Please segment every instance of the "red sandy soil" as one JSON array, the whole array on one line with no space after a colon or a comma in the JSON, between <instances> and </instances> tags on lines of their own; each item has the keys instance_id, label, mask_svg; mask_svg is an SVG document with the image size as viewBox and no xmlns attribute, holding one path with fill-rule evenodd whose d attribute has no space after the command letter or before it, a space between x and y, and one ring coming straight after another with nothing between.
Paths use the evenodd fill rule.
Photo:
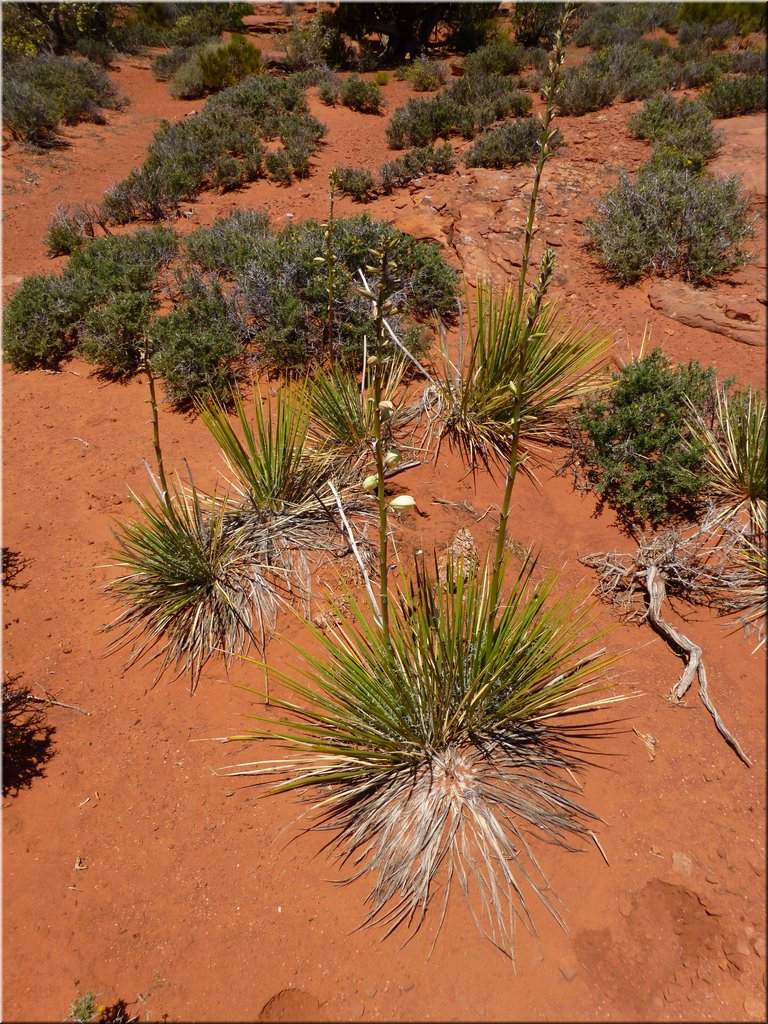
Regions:
<instances>
[{"instance_id":1,"label":"red sandy soil","mask_svg":"<svg viewBox=\"0 0 768 1024\"><path fill-rule=\"evenodd\" d=\"M91 989L106 1004L122 997L143 1020L757 1020L765 1017L765 697L763 652L712 614L678 607L669 618L704 648L713 700L754 763L749 770L728 749L692 689L682 708L665 701L682 663L647 627L618 625L606 607L594 609L612 652L628 651L611 678L616 691L635 698L623 706L624 730L605 744L613 756L584 776L584 802L604 820L597 833L608 864L594 847L573 855L555 847L541 850L544 867L563 904L567 933L534 906L538 936L519 929L515 966L479 935L460 897L453 900L436 949L432 920L404 947L405 934L382 941L377 930L359 930L366 888L336 886L340 876L321 852L322 837L297 835L300 806L289 796L262 798L247 780L220 775L225 765L271 755L269 749L217 745L210 738L238 732L260 704L232 683L262 685L258 669L210 663L193 698L182 681L153 683L151 667L123 671L120 657L105 657L106 637L98 631L115 613L101 589L110 576L112 518L132 515L129 490L148 491L142 458L151 458L151 433L144 384L104 385L76 360L57 373L4 373L4 546L20 556L26 568L4 592L4 668L86 714L51 706L52 756L29 787L4 801L4 1020L62 1020L73 998ZM651 282L624 289L607 282L584 245L580 221L620 168L635 169L648 151L625 133L632 103L559 124L568 143L548 167L542 193L541 234L559 243L557 289L574 315L607 325L621 354L638 351L645 325L673 360L698 359L741 383L763 385L765 351L665 318L647 302ZM142 59L122 61L113 76L132 104L102 125L68 129L69 148L40 156L4 142L4 297L27 274L55 269L41 241L57 203L99 202L105 188L139 164L160 118L178 119L201 103L173 101ZM514 220L530 186L531 170L468 172L461 167L450 180L435 179L370 205L372 215L401 220L426 213L445 233L447 257L473 275L493 246L476 238L494 216ZM544 469L541 491L520 478L513 497L513 539L540 551L540 565L562 571L562 586L590 588L595 581L577 560L580 554L630 547L609 513L595 517L595 501ZM261 181L234 195L202 195L180 230L207 223L235 206L269 207L275 220L325 216L328 170L339 162L376 168L392 155L383 138L386 119L314 105L329 131L312 177L285 190ZM445 548L460 527L471 529L481 547L490 536L503 482L465 479L456 460L446 453L411 474L408 486L427 515L401 527L399 550ZM187 457L202 487L214 485L219 468L212 441L197 421L166 411L161 425L167 462L181 469ZM764 203L765 127L761 117L723 122L727 140L718 167L741 172ZM764 220L759 219L755 263L716 287L716 293L750 308L764 299ZM289 664L287 639L306 640L302 625L286 618L267 652L271 662ZM506 253L485 268L512 274L516 245L509 234ZM392 110L410 91L394 79L384 90ZM481 519L434 498L471 502ZM652 754L632 728L657 740ZM340 215L361 209L342 199Z\"/></svg>"}]
</instances>

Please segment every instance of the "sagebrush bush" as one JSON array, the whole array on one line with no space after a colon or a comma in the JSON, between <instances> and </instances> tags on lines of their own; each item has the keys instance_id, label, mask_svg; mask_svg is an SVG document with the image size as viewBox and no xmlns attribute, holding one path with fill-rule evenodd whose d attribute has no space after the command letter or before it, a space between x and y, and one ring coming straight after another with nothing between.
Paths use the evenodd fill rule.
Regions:
<instances>
[{"instance_id":1,"label":"sagebrush bush","mask_svg":"<svg viewBox=\"0 0 768 1024\"><path fill-rule=\"evenodd\" d=\"M63 255L68 255L94 237L94 214L89 210L81 206L68 207L58 204L49 225L45 243L49 255L53 257Z\"/></svg>"},{"instance_id":2,"label":"sagebrush bush","mask_svg":"<svg viewBox=\"0 0 768 1024\"><path fill-rule=\"evenodd\" d=\"M655 529L668 522L696 517L707 480L704 463L705 447L693 435L689 423L691 404L705 420L711 421L715 403L716 385L714 368L703 369L696 361L673 367L660 349L656 348L644 358L634 360L614 374L611 389L583 403L576 417L578 432L574 445L581 472L589 487L616 511L621 522L629 529L641 528L648 524Z\"/></svg>"},{"instance_id":3,"label":"sagebrush bush","mask_svg":"<svg viewBox=\"0 0 768 1024\"><path fill-rule=\"evenodd\" d=\"M78 347L79 354L88 361L96 365L101 375L112 380L131 379L141 368L146 348L146 333L150 319L157 305L157 301L150 290L120 292L103 305L93 307L86 313L83 324L79 331L80 341Z\"/></svg>"},{"instance_id":4,"label":"sagebrush bush","mask_svg":"<svg viewBox=\"0 0 768 1024\"><path fill-rule=\"evenodd\" d=\"M521 163L533 162L537 159L540 149L542 127L538 118L527 118L510 121L490 130L479 137L465 153L465 162L468 167L481 167L500 168L516 166ZM551 138L549 147L552 152L561 145L563 140L560 132L556 129Z\"/></svg>"},{"instance_id":5,"label":"sagebrush bush","mask_svg":"<svg viewBox=\"0 0 768 1024\"><path fill-rule=\"evenodd\" d=\"M201 97L205 94L204 76L202 68L197 57L192 57L180 66L173 74L169 83L169 92L172 97L179 99L191 99Z\"/></svg>"},{"instance_id":6,"label":"sagebrush bush","mask_svg":"<svg viewBox=\"0 0 768 1024\"><path fill-rule=\"evenodd\" d=\"M158 81L169 81L182 66L188 63L197 52L199 47L191 46L175 46L167 52L155 56L151 63L151 70L154 78Z\"/></svg>"},{"instance_id":7,"label":"sagebrush bush","mask_svg":"<svg viewBox=\"0 0 768 1024\"><path fill-rule=\"evenodd\" d=\"M85 308L66 281L56 275L30 275L22 281L6 305L3 316L3 358L14 370L23 371L38 368L57 369L61 361L67 357L74 346L73 325Z\"/></svg>"},{"instance_id":8,"label":"sagebrush bush","mask_svg":"<svg viewBox=\"0 0 768 1024\"><path fill-rule=\"evenodd\" d=\"M370 200L374 196L376 189L376 181L372 173L369 169L344 166L334 168L335 183L338 190L341 194L347 195L358 201Z\"/></svg>"},{"instance_id":9,"label":"sagebrush bush","mask_svg":"<svg viewBox=\"0 0 768 1024\"><path fill-rule=\"evenodd\" d=\"M289 184L294 173L301 178L309 173L309 160L326 128L309 114L305 96L294 79L279 79L266 75L255 75L212 96L199 114L173 124L163 121L149 147L144 165L107 191L103 207L106 218L121 224L137 218L158 219L169 216L182 200L191 198L202 189L214 185L231 189L259 177L264 169L276 180ZM283 148L265 155L263 142L282 140Z\"/></svg>"},{"instance_id":10,"label":"sagebrush bush","mask_svg":"<svg viewBox=\"0 0 768 1024\"><path fill-rule=\"evenodd\" d=\"M318 86L318 95L321 101L327 105L332 106L338 103L340 98L341 80L340 76L329 70L323 74Z\"/></svg>"},{"instance_id":11,"label":"sagebrush bush","mask_svg":"<svg viewBox=\"0 0 768 1024\"><path fill-rule=\"evenodd\" d=\"M105 123L101 108L116 109L120 103L117 93L106 73L86 60L76 61L66 57L40 55L3 63L3 113L4 123L14 137L34 144L43 145L57 142L56 130L60 123L73 124L82 121Z\"/></svg>"},{"instance_id":12,"label":"sagebrush bush","mask_svg":"<svg viewBox=\"0 0 768 1024\"><path fill-rule=\"evenodd\" d=\"M384 192L389 194L396 188L404 187L417 177L427 173L448 174L456 167L456 155L449 142L437 147L430 146L413 148L404 153L402 157L382 165L379 171L380 184Z\"/></svg>"},{"instance_id":13,"label":"sagebrush bush","mask_svg":"<svg viewBox=\"0 0 768 1024\"><path fill-rule=\"evenodd\" d=\"M439 89L448 81L449 73L447 66L441 62L433 62L425 57L419 57L411 64L404 67L402 77L410 82L415 91L435 91Z\"/></svg>"},{"instance_id":14,"label":"sagebrush bush","mask_svg":"<svg viewBox=\"0 0 768 1024\"><path fill-rule=\"evenodd\" d=\"M633 137L649 140L656 148L676 149L692 160L699 156L705 161L712 158L721 146L721 134L714 131L710 112L703 101L684 98L678 101L669 92L647 100L641 111L629 120L629 131Z\"/></svg>"},{"instance_id":15,"label":"sagebrush bush","mask_svg":"<svg viewBox=\"0 0 768 1024\"><path fill-rule=\"evenodd\" d=\"M261 360L274 367L291 370L304 369L311 362L327 356L327 267L316 259L324 252L323 226L314 221L289 225L281 232L247 240L251 248L251 260L236 276L235 288L240 318ZM337 353L359 363L365 336L372 337L371 304L357 293L357 270L370 263L372 249L378 249L386 238L399 241L397 263L403 284L395 298L393 322L405 328L415 320L426 320L435 311L449 319L453 313L458 278L435 246L414 239L364 215L335 221L332 239L334 262L334 299L336 306L336 335L334 343ZM419 332L411 332L412 341Z\"/></svg>"},{"instance_id":16,"label":"sagebrush bush","mask_svg":"<svg viewBox=\"0 0 768 1024\"><path fill-rule=\"evenodd\" d=\"M655 162L642 168L633 179L622 173L618 185L603 196L596 206L597 218L588 218L587 227L593 246L611 276L628 284L650 274L663 276L678 275L695 283L701 283L728 272L748 261L749 257L742 243L754 233L748 215L749 200L735 177L721 179L706 173L694 173L678 166L664 166Z\"/></svg>"},{"instance_id":17,"label":"sagebrush bush","mask_svg":"<svg viewBox=\"0 0 768 1024\"><path fill-rule=\"evenodd\" d=\"M465 73L474 75L483 74L513 75L518 73L524 65L526 58L526 53L524 49L519 43L502 38L498 38L481 47L474 52L467 55L465 59Z\"/></svg>"},{"instance_id":18,"label":"sagebrush bush","mask_svg":"<svg viewBox=\"0 0 768 1024\"><path fill-rule=\"evenodd\" d=\"M230 279L243 271L247 265L254 260L254 241L270 233L269 218L266 212L238 209L224 217L217 219L211 227L198 229L183 238L183 247L188 260L204 271Z\"/></svg>"},{"instance_id":19,"label":"sagebrush bush","mask_svg":"<svg viewBox=\"0 0 768 1024\"><path fill-rule=\"evenodd\" d=\"M355 111L363 113L379 114L383 112L385 101L379 88L375 83L366 81L354 74L342 82L339 95L342 104Z\"/></svg>"},{"instance_id":20,"label":"sagebrush bush","mask_svg":"<svg viewBox=\"0 0 768 1024\"><path fill-rule=\"evenodd\" d=\"M81 56L87 59L93 64L106 68L110 68L117 54L112 45L108 41L86 37L83 37L78 40L76 47L76 52Z\"/></svg>"},{"instance_id":21,"label":"sagebrush bush","mask_svg":"<svg viewBox=\"0 0 768 1024\"><path fill-rule=\"evenodd\" d=\"M317 17L303 25L295 18L291 30L277 37L275 41L278 49L283 55L284 64L292 71L300 71L314 68L333 67L342 67L351 60L352 54L339 31L329 26L321 18Z\"/></svg>"},{"instance_id":22,"label":"sagebrush bush","mask_svg":"<svg viewBox=\"0 0 768 1024\"><path fill-rule=\"evenodd\" d=\"M721 66L723 70L735 74L758 75L766 73L766 48L758 50L746 50L730 51L726 53L717 55L714 61Z\"/></svg>"},{"instance_id":23,"label":"sagebrush bush","mask_svg":"<svg viewBox=\"0 0 768 1024\"><path fill-rule=\"evenodd\" d=\"M230 302L225 297L218 282L205 282L192 275L186 280L182 299L170 313L154 320L151 329L154 349L153 366L156 372L164 378L168 398L178 409L190 409L196 400L212 398L228 406L236 383L237 366L243 351L243 338Z\"/></svg>"},{"instance_id":24,"label":"sagebrush bush","mask_svg":"<svg viewBox=\"0 0 768 1024\"><path fill-rule=\"evenodd\" d=\"M411 146L426 147L438 138L459 135L469 139L474 137L480 129L511 115L522 116L531 109L531 99L508 79L498 75L477 75L463 77L432 99L409 99L406 104L395 111L385 132L390 148L399 149Z\"/></svg>"},{"instance_id":25,"label":"sagebrush bush","mask_svg":"<svg viewBox=\"0 0 768 1024\"><path fill-rule=\"evenodd\" d=\"M742 77L721 77L703 93L702 99L715 118L728 118L766 110L766 74Z\"/></svg>"},{"instance_id":26,"label":"sagebrush bush","mask_svg":"<svg viewBox=\"0 0 768 1024\"><path fill-rule=\"evenodd\" d=\"M591 56L579 67L566 69L557 100L558 111L562 114L578 116L607 107L616 99L627 101L649 97L672 86L680 75L680 68L654 54L654 49L642 41L608 47Z\"/></svg>"},{"instance_id":27,"label":"sagebrush bush","mask_svg":"<svg viewBox=\"0 0 768 1024\"><path fill-rule=\"evenodd\" d=\"M235 34L229 43L219 45L215 44L196 48L187 62L178 68L171 79L169 89L172 96L185 99L198 98L230 87L250 75L259 73L263 67L260 51L241 36Z\"/></svg>"}]
</instances>

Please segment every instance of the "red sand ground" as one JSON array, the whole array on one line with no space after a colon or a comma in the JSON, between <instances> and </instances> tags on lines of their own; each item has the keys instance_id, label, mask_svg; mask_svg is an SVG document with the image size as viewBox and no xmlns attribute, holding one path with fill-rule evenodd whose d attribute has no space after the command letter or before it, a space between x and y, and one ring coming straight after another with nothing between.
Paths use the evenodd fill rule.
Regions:
<instances>
[{"instance_id":1,"label":"red sand ground","mask_svg":"<svg viewBox=\"0 0 768 1024\"><path fill-rule=\"evenodd\" d=\"M122 996L144 1020L759 1020L765 1013L765 698L763 655L712 615L698 611L670 617L704 648L713 699L755 764L750 771L728 750L693 691L680 709L665 702L682 664L648 628L617 625L607 640L612 651L629 651L614 675L616 691L633 694L626 731L606 745L615 756L585 776L585 803L605 820L598 833L608 865L594 848L577 854L546 848L542 862L563 903L567 934L535 906L538 937L520 930L515 967L479 936L460 898L454 900L433 954L430 924L409 943L358 928L365 887L338 888L318 837L295 837L299 807L290 796L261 799L245 780L221 777L222 766L270 752L207 742L243 728L243 715L259 708L233 681L261 685L256 669L209 665L193 698L182 680L155 686L151 668L122 669L98 629L115 614L100 589L110 576L112 517L132 514L128 489L147 490L141 459L152 455L144 384L102 385L76 360L57 374L4 372L4 545L27 561L14 589L5 588L4 668L89 714L52 707L46 714L57 732L43 777L4 803L4 1020L61 1020L74 997L92 989L106 1004ZM620 351L637 351L646 323L672 359L698 358L744 384L762 384L766 352L675 323L650 309L647 283L624 290L606 282L587 251L574 216L583 216L620 166L637 167L647 149L626 137L626 121L635 104L560 123L569 145L553 160L543 192L544 208L557 211L559 186L573 184L572 204L559 237L559 288L576 314L609 325ZM37 156L5 142L3 296L26 274L54 269L41 242L56 203L98 202L106 187L138 164L160 118L177 119L201 104L172 101L141 60L127 60L114 74L132 104L101 127L85 125L68 131L69 149ZM574 493L569 480L542 472L542 493L522 478L516 487L511 531L516 541L539 549L541 565L562 570L564 587L593 585L578 555L628 546L609 514L594 518L595 500ZM270 207L274 219L325 215L328 169L340 162L376 167L391 156L384 139L385 119L316 106L330 130L312 178L286 190L262 181L235 195L205 194L181 229L210 221L233 206ZM409 486L427 515L404 527L399 547L445 547L459 527L469 527L481 546L490 535L494 515L482 520L432 499L469 500L480 513L500 500L502 484L481 478L475 491L450 454L410 475ZM198 422L165 412L162 427L167 462L179 468L188 457L200 486L212 485L218 471L213 445ZM728 139L720 162L764 190L765 138L763 119L745 118L723 123ZM481 204L496 171L405 191L371 205L374 217L411 214L426 193L476 194ZM765 252L762 220L757 262L717 288L726 296L762 297ZM269 660L284 665L291 657L282 638L270 643ZM384 89L392 110L409 92L394 80ZM658 740L652 757L631 727ZM306 639L299 624L285 621L285 637ZM600 627L615 621L602 606L594 614ZM521 168L514 180L530 186L530 168ZM344 199L339 214L361 209Z\"/></svg>"}]
</instances>

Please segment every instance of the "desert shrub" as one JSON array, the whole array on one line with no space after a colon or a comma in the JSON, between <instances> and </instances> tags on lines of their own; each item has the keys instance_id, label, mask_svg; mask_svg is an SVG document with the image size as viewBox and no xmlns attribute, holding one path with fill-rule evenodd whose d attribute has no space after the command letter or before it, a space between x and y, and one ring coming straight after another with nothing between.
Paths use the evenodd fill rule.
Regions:
<instances>
[{"instance_id":1,"label":"desert shrub","mask_svg":"<svg viewBox=\"0 0 768 1024\"><path fill-rule=\"evenodd\" d=\"M327 66L334 67L343 67L351 58L351 53L338 30L329 26L322 18L315 18L302 26L296 18L290 31L277 37L275 41L286 65L292 72Z\"/></svg>"},{"instance_id":2,"label":"desert shrub","mask_svg":"<svg viewBox=\"0 0 768 1024\"><path fill-rule=\"evenodd\" d=\"M340 90L340 99L342 104L355 111L374 114L382 113L385 103L382 93L375 83L366 81L357 75L353 74L342 83Z\"/></svg>"},{"instance_id":3,"label":"desert shrub","mask_svg":"<svg viewBox=\"0 0 768 1024\"><path fill-rule=\"evenodd\" d=\"M537 119L530 118L510 121L481 135L465 153L465 162L468 167L483 167L498 168L511 167L521 163L532 162L539 156L541 138L541 122ZM556 130L550 142L550 151L562 145L562 134Z\"/></svg>"},{"instance_id":4,"label":"desert shrub","mask_svg":"<svg viewBox=\"0 0 768 1024\"><path fill-rule=\"evenodd\" d=\"M337 104L340 98L341 82L341 78L333 72L329 71L321 79L318 86L318 95L321 101L327 105L331 106Z\"/></svg>"},{"instance_id":5,"label":"desert shrub","mask_svg":"<svg viewBox=\"0 0 768 1024\"><path fill-rule=\"evenodd\" d=\"M560 3L542 2L532 2L516 5L513 12L512 19L513 32L517 42L524 46L552 45L556 33L565 5Z\"/></svg>"},{"instance_id":6,"label":"desert shrub","mask_svg":"<svg viewBox=\"0 0 768 1024\"><path fill-rule=\"evenodd\" d=\"M76 61L63 57L40 55L3 63L3 110L4 122L15 138L42 145L57 142L56 129L60 123L72 124L82 121L105 122L99 108L115 109L118 104L117 94L106 73L86 60Z\"/></svg>"},{"instance_id":7,"label":"desert shrub","mask_svg":"<svg viewBox=\"0 0 768 1024\"><path fill-rule=\"evenodd\" d=\"M758 75L766 73L766 48L759 50L747 50L731 51L716 56L715 61L725 71L735 74Z\"/></svg>"},{"instance_id":8,"label":"desert shrub","mask_svg":"<svg viewBox=\"0 0 768 1024\"><path fill-rule=\"evenodd\" d=\"M649 274L681 276L698 284L734 269L749 260L741 243L753 233L748 215L749 200L734 177L721 179L705 173L697 174L679 167L651 164L643 167L633 179L622 173L619 184L603 196L596 208L597 218L588 218L587 225L592 243L611 276L623 282L633 282Z\"/></svg>"},{"instance_id":9,"label":"desert shrub","mask_svg":"<svg viewBox=\"0 0 768 1024\"><path fill-rule=\"evenodd\" d=\"M412 64L404 66L402 78L409 81L416 91L435 91L439 89L448 81L449 73L445 64L441 62L431 62L427 57L418 57Z\"/></svg>"},{"instance_id":10,"label":"desert shrub","mask_svg":"<svg viewBox=\"0 0 768 1024\"><path fill-rule=\"evenodd\" d=\"M690 403L705 419L711 421L715 403L716 383L714 369L703 369L696 361L673 367L660 349L656 348L647 356L633 361L614 374L612 387L604 393L584 401L577 415L578 437L575 443L576 456L586 482L618 515L621 522L631 530L649 524L654 528L671 521L695 518L706 482L704 445L694 437L689 423Z\"/></svg>"},{"instance_id":11,"label":"desert shrub","mask_svg":"<svg viewBox=\"0 0 768 1024\"><path fill-rule=\"evenodd\" d=\"M57 369L61 361L69 355L75 343L73 325L86 308L68 282L56 275L32 275L23 279L7 304L3 316L3 358L14 370L23 371L36 368Z\"/></svg>"},{"instance_id":12,"label":"desert shrub","mask_svg":"<svg viewBox=\"0 0 768 1024\"><path fill-rule=\"evenodd\" d=\"M327 270L321 258L325 243L322 225L314 221L288 225L282 232L251 239L251 261L236 277L236 292L241 321L253 340L258 357L267 364L284 369L305 369L308 363L326 356L327 304ZM364 336L372 337L371 305L356 290L360 283L356 272L371 262L371 250L380 247L385 238L399 241L397 263L403 283L396 296L392 323L407 328L414 320L427 319L435 309L444 316L452 315L458 278L435 247L402 234L390 226L361 216L336 220L331 241L335 258L334 297L336 308L336 351L359 363ZM419 332L410 332L412 342Z\"/></svg>"},{"instance_id":13,"label":"desert shrub","mask_svg":"<svg viewBox=\"0 0 768 1024\"><path fill-rule=\"evenodd\" d=\"M152 292L148 290L118 292L104 305L93 307L86 313L80 333L79 353L88 361L98 366L100 372L104 377L114 380L125 380L135 375L141 368L146 348L146 331L152 314L157 304Z\"/></svg>"},{"instance_id":14,"label":"desert shrub","mask_svg":"<svg viewBox=\"0 0 768 1024\"><path fill-rule=\"evenodd\" d=\"M169 92L172 97L179 99L192 99L204 96L206 91L203 71L199 61L196 57L192 57L175 71L169 82Z\"/></svg>"},{"instance_id":15,"label":"desert shrub","mask_svg":"<svg viewBox=\"0 0 768 1024\"><path fill-rule=\"evenodd\" d=\"M396 188L404 187L417 177L427 173L448 174L456 167L455 152L449 142L439 146L416 147L408 151L401 157L382 165L379 172L380 182L385 193L389 194Z\"/></svg>"},{"instance_id":16,"label":"desert shrub","mask_svg":"<svg viewBox=\"0 0 768 1024\"><path fill-rule=\"evenodd\" d=\"M618 95L618 83L611 77L605 73L603 65L596 66L589 57L580 67L566 68L557 97L557 109L559 114L578 116L601 109L610 105Z\"/></svg>"},{"instance_id":17,"label":"desert shrub","mask_svg":"<svg viewBox=\"0 0 768 1024\"><path fill-rule=\"evenodd\" d=\"M40 703L30 700L33 695L21 681L21 675L13 676L4 671L2 686L2 730L3 752L2 791L3 797L15 795L23 788L29 787L34 778L44 774L44 766L51 756L51 742L56 729L47 723L43 708ZM10 552L6 548L2 548L3 563Z\"/></svg>"},{"instance_id":18,"label":"desert shrub","mask_svg":"<svg viewBox=\"0 0 768 1024\"><path fill-rule=\"evenodd\" d=\"M373 80L376 85L380 87L386 86L389 82L389 73L384 70L380 70L375 72Z\"/></svg>"},{"instance_id":19,"label":"desert shrub","mask_svg":"<svg viewBox=\"0 0 768 1024\"><path fill-rule=\"evenodd\" d=\"M105 68L110 68L116 56L116 52L110 43L103 40L84 37L78 40L76 47L76 52L81 56L87 59L92 63Z\"/></svg>"},{"instance_id":20,"label":"desert shrub","mask_svg":"<svg viewBox=\"0 0 768 1024\"><path fill-rule=\"evenodd\" d=\"M465 73L470 74L488 74L509 75L518 74L525 61L525 50L520 44L503 38L498 38L481 47L473 53L468 54L465 59Z\"/></svg>"},{"instance_id":21,"label":"desert shrub","mask_svg":"<svg viewBox=\"0 0 768 1024\"><path fill-rule=\"evenodd\" d=\"M617 98L626 101L645 98L670 87L679 75L679 68L672 67L669 61L657 58L645 42L634 44L622 44L608 47L591 56L579 67L566 69L557 101L558 111L562 114L579 116L608 106Z\"/></svg>"},{"instance_id":22,"label":"desert shrub","mask_svg":"<svg viewBox=\"0 0 768 1024\"><path fill-rule=\"evenodd\" d=\"M633 137L649 140L655 148L676 149L692 160L699 156L705 161L713 157L721 145L721 135L713 130L710 112L702 101L683 98L679 101L668 93L648 99L641 111L629 120L629 131Z\"/></svg>"},{"instance_id":23,"label":"desert shrub","mask_svg":"<svg viewBox=\"0 0 768 1024\"><path fill-rule=\"evenodd\" d=\"M339 166L334 169L335 183L340 193L351 197L359 201L370 200L376 192L376 181L370 170L363 168L357 168L345 166Z\"/></svg>"},{"instance_id":24,"label":"desert shrub","mask_svg":"<svg viewBox=\"0 0 768 1024\"><path fill-rule=\"evenodd\" d=\"M50 256L68 255L94 237L94 221L92 212L80 206L70 208L57 205L54 215L50 222L45 240L45 244Z\"/></svg>"},{"instance_id":25,"label":"desert shrub","mask_svg":"<svg viewBox=\"0 0 768 1024\"><path fill-rule=\"evenodd\" d=\"M254 257L254 241L270 233L268 214L261 211L239 209L219 219L209 228L200 228L185 237L182 244L188 260L203 270L230 279L242 272Z\"/></svg>"},{"instance_id":26,"label":"desert shrub","mask_svg":"<svg viewBox=\"0 0 768 1024\"><path fill-rule=\"evenodd\" d=\"M207 283L191 275L185 283L184 296L171 313L155 320L151 328L154 349L153 368L164 378L168 399L179 409L189 409L196 400L211 397L229 405L236 380L235 368L243 352L243 344L231 306L217 283Z\"/></svg>"},{"instance_id":27,"label":"desert shrub","mask_svg":"<svg viewBox=\"0 0 768 1024\"><path fill-rule=\"evenodd\" d=\"M470 139L482 128L510 115L522 116L531 109L531 99L508 79L498 75L477 75L463 77L432 99L409 99L406 104L395 111L386 130L387 141L391 148L399 149L408 146L426 147L438 138L459 134Z\"/></svg>"},{"instance_id":28,"label":"desert shrub","mask_svg":"<svg viewBox=\"0 0 768 1024\"><path fill-rule=\"evenodd\" d=\"M748 76L750 77L722 77L715 82L703 93L702 100L717 118L727 118L766 110L766 75Z\"/></svg>"},{"instance_id":29,"label":"desert shrub","mask_svg":"<svg viewBox=\"0 0 768 1024\"><path fill-rule=\"evenodd\" d=\"M677 31L679 23L678 5L663 3L602 3L581 5L577 12L578 23L573 32L573 42L578 46L590 46L595 49L638 40L645 33L661 27L672 32Z\"/></svg>"},{"instance_id":30,"label":"desert shrub","mask_svg":"<svg viewBox=\"0 0 768 1024\"><path fill-rule=\"evenodd\" d=\"M231 188L259 177L264 166L275 179L289 183L294 172L299 178L309 172L309 160L326 128L309 115L305 97L295 81L258 74L212 96L199 115L174 124L162 123L149 147L144 165L115 186L105 196L104 209L106 218L122 223L135 218L156 219L170 215L181 200L190 198L203 188L216 184ZM284 148L265 156L262 142L280 138Z\"/></svg>"},{"instance_id":31,"label":"desert shrub","mask_svg":"<svg viewBox=\"0 0 768 1024\"><path fill-rule=\"evenodd\" d=\"M722 49L733 35L738 34L738 26L734 20L727 19L717 22L683 22L679 28L678 37L679 43L685 46L697 43L705 43L713 49Z\"/></svg>"},{"instance_id":32,"label":"desert shrub","mask_svg":"<svg viewBox=\"0 0 768 1024\"><path fill-rule=\"evenodd\" d=\"M710 84L720 78L722 71L721 67L716 60L707 58L701 59L694 59L679 62L670 62L669 66L670 72L670 85L675 88L696 88Z\"/></svg>"},{"instance_id":33,"label":"desert shrub","mask_svg":"<svg viewBox=\"0 0 768 1024\"><path fill-rule=\"evenodd\" d=\"M264 163L267 172L271 180L278 184L289 186L293 179L292 169L290 157L285 149L281 149L270 151L265 154Z\"/></svg>"},{"instance_id":34,"label":"desert shrub","mask_svg":"<svg viewBox=\"0 0 768 1024\"><path fill-rule=\"evenodd\" d=\"M151 65L151 70L154 78L158 81L169 81L182 66L188 63L197 51L197 47L183 46L175 46L165 53L160 54L153 58Z\"/></svg>"}]
</instances>

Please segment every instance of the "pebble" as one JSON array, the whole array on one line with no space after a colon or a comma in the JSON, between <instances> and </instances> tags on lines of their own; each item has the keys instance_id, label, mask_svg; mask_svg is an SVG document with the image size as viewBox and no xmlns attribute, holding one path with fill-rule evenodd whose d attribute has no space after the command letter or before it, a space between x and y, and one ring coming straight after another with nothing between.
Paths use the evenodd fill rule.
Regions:
<instances>
[{"instance_id":1,"label":"pebble","mask_svg":"<svg viewBox=\"0 0 768 1024\"><path fill-rule=\"evenodd\" d=\"M578 968L571 963L567 962L559 964L559 969L564 978L569 982L573 980L578 972Z\"/></svg>"},{"instance_id":2,"label":"pebble","mask_svg":"<svg viewBox=\"0 0 768 1024\"><path fill-rule=\"evenodd\" d=\"M672 869L677 873L686 877L690 877L693 871L693 862L688 854L681 851L674 851L672 854Z\"/></svg>"}]
</instances>

